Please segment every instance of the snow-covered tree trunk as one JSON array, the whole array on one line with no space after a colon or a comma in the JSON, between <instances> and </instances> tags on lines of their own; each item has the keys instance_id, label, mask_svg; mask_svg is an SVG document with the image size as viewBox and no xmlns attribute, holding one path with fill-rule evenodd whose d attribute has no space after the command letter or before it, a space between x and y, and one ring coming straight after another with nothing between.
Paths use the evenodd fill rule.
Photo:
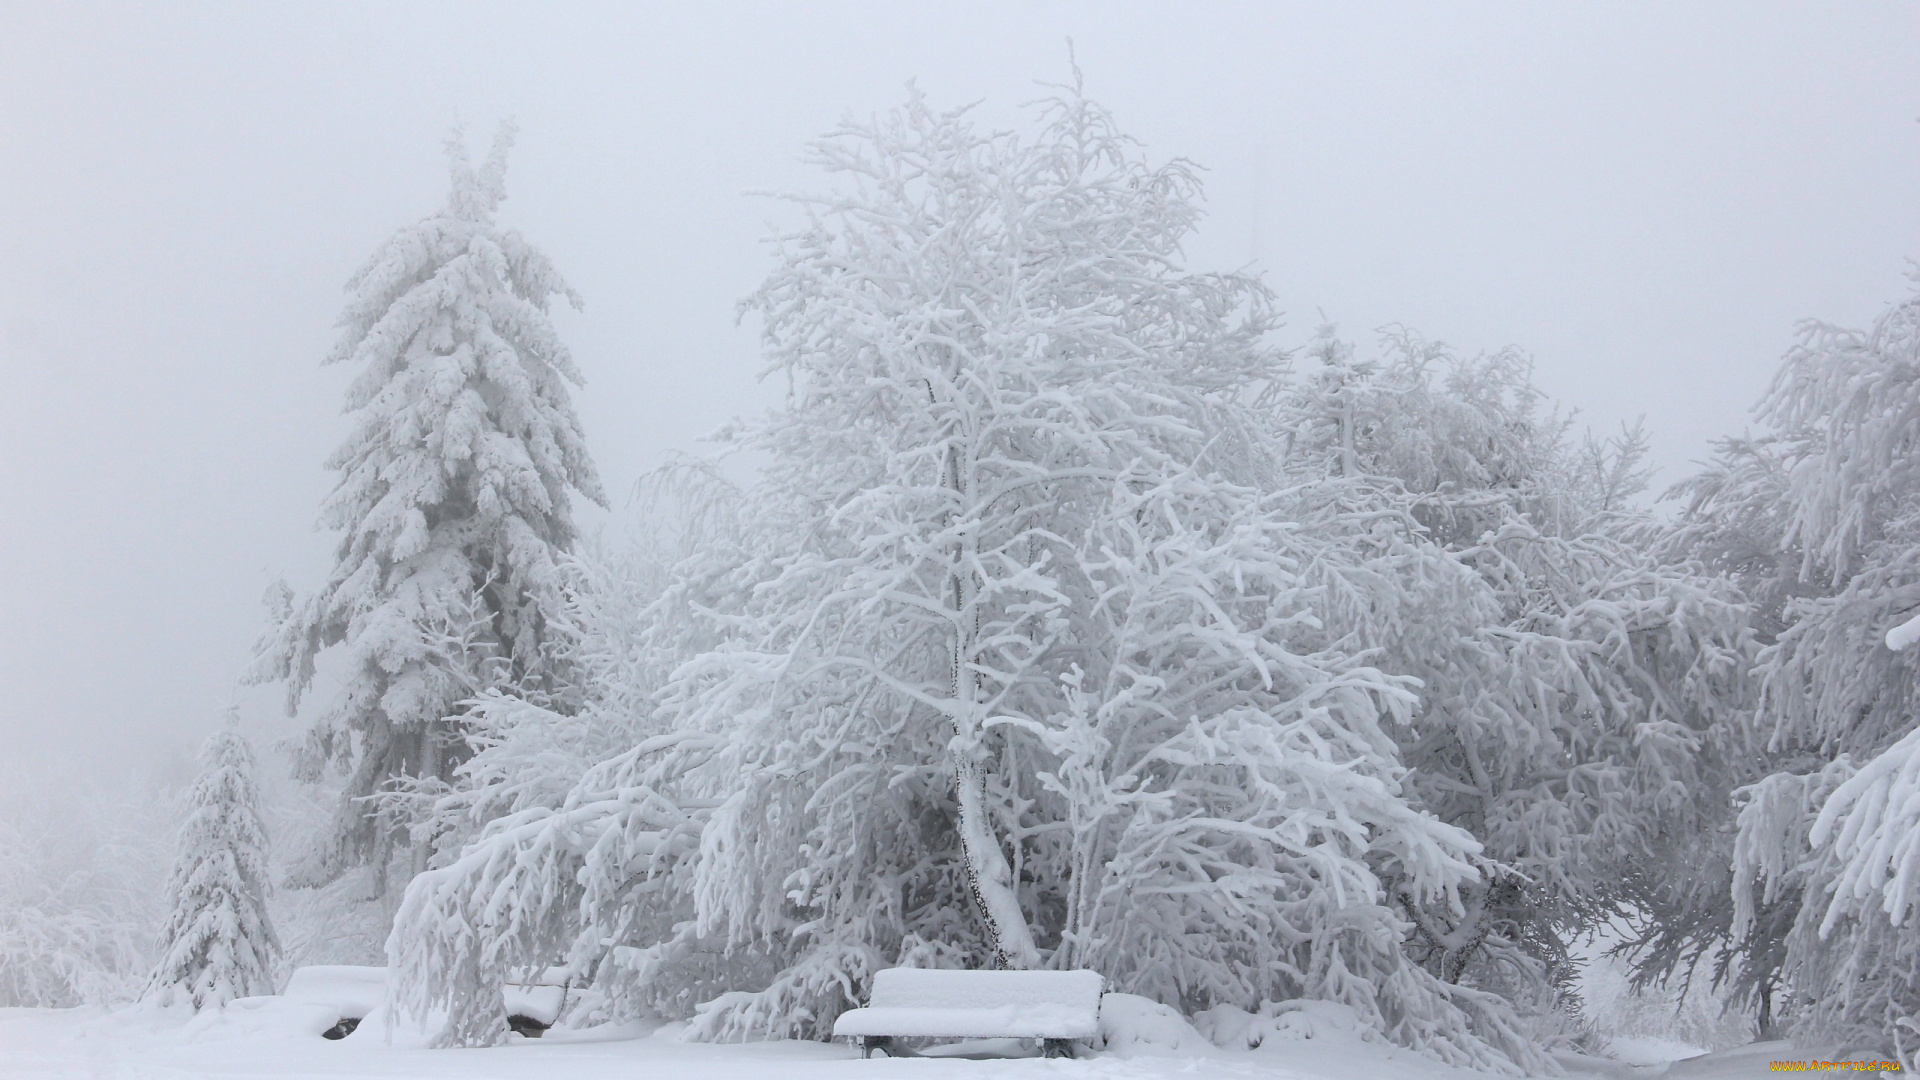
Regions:
<instances>
[{"instance_id":1,"label":"snow-covered tree trunk","mask_svg":"<svg viewBox=\"0 0 1920 1080\"><path fill-rule=\"evenodd\" d=\"M267 836L259 814L253 755L232 721L208 740L202 752L205 768L188 795L189 815L180 830L176 859L168 890L171 911L161 935L160 956L149 983L149 995L163 1003L186 1002L199 1010L237 998L274 992L273 968L279 947L265 907L269 890Z\"/></svg>"},{"instance_id":2,"label":"snow-covered tree trunk","mask_svg":"<svg viewBox=\"0 0 1920 1080\"><path fill-rule=\"evenodd\" d=\"M984 745L986 709L978 667L979 592L973 569L979 558L977 531L967 527L956 538L949 577L952 602L949 614L953 621L951 708L955 737L952 745L958 837L963 855L969 891L982 920L986 941L997 968L1028 969L1038 965L1040 956L1019 899L1014 874L994 825L986 789L988 747ZM961 521L976 519L982 509L974 504L973 471L964 466L972 448L958 442L948 446L946 472Z\"/></svg>"},{"instance_id":3,"label":"snow-covered tree trunk","mask_svg":"<svg viewBox=\"0 0 1920 1080\"><path fill-rule=\"evenodd\" d=\"M345 686L312 720L305 753L310 774L333 765L347 776L339 814L295 880L322 881L365 863L381 893L396 845L413 849L401 873L418 872L428 861L431 825L422 820L468 752L461 702L495 691L566 711L579 693L557 647L563 602L555 562L575 540L569 491L605 503L567 389L581 377L546 313L551 296L579 301L540 251L495 223L513 129L503 125L486 162L473 168L458 133L448 143L453 185L446 208L390 237L350 283L342 336L327 361L361 368L347 396L354 432L328 462L341 476L323 509L323 524L343 532L335 568L324 586L297 606L288 596L278 629L263 644L256 677L285 679L294 712L313 684L321 654L338 649Z\"/></svg>"}]
</instances>

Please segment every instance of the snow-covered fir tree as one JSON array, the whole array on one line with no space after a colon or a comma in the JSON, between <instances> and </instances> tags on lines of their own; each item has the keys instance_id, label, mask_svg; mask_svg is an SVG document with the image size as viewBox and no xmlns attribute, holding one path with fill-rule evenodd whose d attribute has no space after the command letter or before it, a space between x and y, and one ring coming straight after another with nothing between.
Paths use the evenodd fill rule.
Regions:
<instances>
[{"instance_id":1,"label":"snow-covered fir tree","mask_svg":"<svg viewBox=\"0 0 1920 1080\"><path fill-rule=\"evenodd\" d=\"M579 691L558 647L564 598L557 562L575 541L571 492L605 504L567 389L581 378L547 313L552 296L580 303L543 253L496 220L513 128L503 124L486 161L474 168L457 131L447 144L453 185L445 208L389 237L349 283L341 337L326 361L359 368L346 399L353 432L327 463L340 477L323 508L322 524L343 533L327 584L297 605L287 597L278 630L264 643L258 677L287 680L290 709L298 711L324 652L338 650L339 693L316 707L305 747L306 770L316 778L330 765L345 775L339 813L295 878L308 883L330 880L357 864L371 866L373 893L384 893L396 851L411 858L403 874L424 868L431 849L430 809L467 753L463 701L494 691L567 710Z\"/></svg>"},{"instance_id":2,"label":"snow-covered fir tree","mask_svg":"<svg viewBox=\"0 0 1920 1080\"><path fill-rule=\"evenodd\" d=\"M1386 1036L1466 1066L1546 1068L1500 997L1435 973L1406 955L1403 904L1460 915L1487 874L1479 841L1417 806L1390 729L1412 719L1419 683L1378 669L1337 617L1341 581L1389 591L1406 583L1374 566L1421 526L1400 508L1351 507L1318 477L1289 478L1252 400L1284 371L1263 340L1273 323L1268 294L1252 279L1185 272L1178 247L1197 221L1197 181L1185 165L1150 166L1099 108L1072 91L1043 105L1034 137L980 131L966 111L938 113L920 99L872 125L849 125L816 145L816 161L845 180L841 193L809 201L809 226L782 241L778 268L747 306L764 319L769 357L794 388L787 405L740 436L772 463L749 500L751 525L683 562L647 617L676 635L709 640L652 695L656 710L631 749L589 769L564 797L496 819L459 859L411 884L389 945L404 1001L452 1008L445 1042L490 1042L505 1034L498 984L514 970L568 960L622 1007L690 1015L706 1037L819 1032L887 965L1094 967L1114 984L1191 1008L1312 996L1348 1002ZM1469 588L1474 572L1454 563L1446 587Z\"/></svg>"},{"instance_id":3,"label":"snow-covered fir tree","mask_svg":"<svg viewBox=\"0 0 1920 1080\"><path fill-rule=\"evenodd\" d=\"M189 791L187 819L180 828L174 867L167 889L170 912L160 935L159 958L149 982L148 995L163 1003L189 1003L196 1009L218 1006L236 998L272 993L278 945L266 908L270 888L267 834L259 813L253 754L232 720L208 740L202 751L204 769Z\"/></svg>"}]
</instances>

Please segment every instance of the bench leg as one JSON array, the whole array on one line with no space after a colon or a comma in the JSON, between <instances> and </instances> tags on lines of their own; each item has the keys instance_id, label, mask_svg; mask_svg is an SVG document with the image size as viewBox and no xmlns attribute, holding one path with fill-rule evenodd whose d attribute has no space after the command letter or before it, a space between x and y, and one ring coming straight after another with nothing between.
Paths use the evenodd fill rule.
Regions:
<instances>
[{"instance_id":1,"label":"bench leg","mask_svg":"<svg viewBox=\"0 0 1920 1080\"><path fill-rule=\"evenodd\" d=\"M863 1058L870 1058L874 1050L878 1049L886 1053L890 1057L894 1056L891 1037L883 1036L861 1036L859 1040Z\"/></svg>"},{"instance_id":2,"label":"bench leg","mask_svg":"<svg viewBox=\"0 0 1920 1080\"><path fill-rule=\"evenodd\" d=\"M1075 1057L1071 1040L1050 1038L1044 1040L1044 1058L1066 1058L1071 1059Z\"/></svg>"}]
</instances>

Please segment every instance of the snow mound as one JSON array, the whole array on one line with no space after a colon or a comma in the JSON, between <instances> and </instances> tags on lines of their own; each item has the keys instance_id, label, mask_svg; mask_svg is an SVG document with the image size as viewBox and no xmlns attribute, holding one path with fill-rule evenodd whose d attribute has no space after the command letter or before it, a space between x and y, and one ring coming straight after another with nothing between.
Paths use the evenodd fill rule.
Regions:
<instances>
[{"instance_id":1,"label":"snow mound","mask_svg":"<svg viewBox=\"0 0 1920 1080\"><path fill-rule=\"evenodd\" d=\"M1109 992L1102 997L1097 1031L1090 1043L1092 1049L1122 1057L1145 1056L1193 1056L1213 1048L1207 1039L1174 1008L1141 996Z\"/></svg>"},{"instance_id":2,"label":"snow mound","mask_svg":"<svg viewBox=\"0 0 1920 1080\"><path fill-rule=\"evenodd\" d=\"M1312 1041L1367 1042L1372 1031L1348 1005L1312 999L1262 1003L1258 1012L1250 1012L1231 1005L1220 1005L1198 1014L1194 1022L1196 1029L1214 1044L1226 1049L1256 1049Z\"/></svg>"},{"instance_id":3,"label":"snow mound","mask_svg":"<svg viewBox=\"0 0 1920 1080\"><path fill-rule=\"evenodd\" d=\"M355 1029L341 1040L343 1044L358 1046L378 1046L390 1049L426 1049L432 1047L436 1037L447 1021L445 1009L436 1009L424 1019L396 1011L389 1005L383 1003L368 1013Z\"/></svg>"}]
</instances>

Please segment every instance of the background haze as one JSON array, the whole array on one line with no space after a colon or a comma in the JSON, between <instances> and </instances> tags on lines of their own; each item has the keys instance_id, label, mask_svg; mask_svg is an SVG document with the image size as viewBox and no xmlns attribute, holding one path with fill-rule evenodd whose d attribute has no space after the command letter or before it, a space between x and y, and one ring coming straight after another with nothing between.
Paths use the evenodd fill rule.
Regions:
<instances>
[{"instance_id":1,"label":"background haze","mask_svg":"<svg viewBox=\"0 0 1920 1080\"><path fill-rule=\"evenodd\" d=\"M616 504L637 475L733 416L773 402L778 388L757 384L756 327L735 325L734 306L769 266L758 240L782 209L745 191L819 188L826 180L797 162L804 142L842 117L894 107L912 78L941 106L975 101L996 122L1068 72L1066 38L1073 38L1088 89L1158 158L1185 156L1206 166L1211 216L1190 253L1193 266L1261 270L1289 313L1288 342L1308 339L1324 313L1354 339L1397 321L1470 352L1517 343L1538 357L1540 383L1603 433L1644 412L1665 486L1745 420L1801 316L1859 324L1905 293L1904 260L1920 251L1920 12L1910 4L1400 5L974 3L570 5L563 11L478 4L54 5L10 0L0 11L0 674L0 762L148 762L193 745L218 717L260 624L259 594L279 574L304 591L326 571L333 538L313 531L348 371L321 368L346 279L389 231L438 207L446 189L442 137L460 122L477 154L503 115L521 122L502 218L547 250L588 304L559 323L589 380L576 401Z\"/></svg>"}]
</instances>

